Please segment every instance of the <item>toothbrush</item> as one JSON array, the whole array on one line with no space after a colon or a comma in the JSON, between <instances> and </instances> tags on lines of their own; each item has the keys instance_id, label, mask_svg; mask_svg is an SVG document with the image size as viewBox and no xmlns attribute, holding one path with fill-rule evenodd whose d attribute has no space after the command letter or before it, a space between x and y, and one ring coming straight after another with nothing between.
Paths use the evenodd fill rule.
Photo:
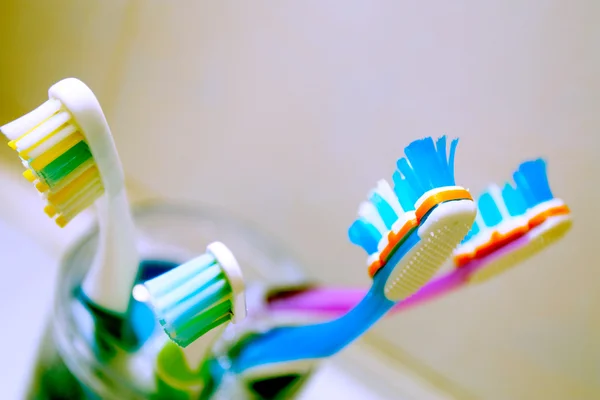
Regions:
<instances>
[{"instance_id":1,"label":"toothbrush","mask_svg":"<svg viewBox=\"0 0 600 400\"><path fill-rule=\"evenodd\" d=\"M497 249L526 235L523 245L514 247L505 257L494 257L482 268L475 269L469 276L471 282L483 282L537 253L545 246L560 238L570 229L572 222L569 207L561 200L553 196L548 180L545 160L540 159L523 162L513 174L514 184L507 183L502 189L494 185L479 198L479 215L466 241L455 250L454 262L458 269L474 261L485 257Z\"/></svg>"},{"instance_id":2,"label":"toothbrush","mask_svg":"<svg viewBox=\"0 0 600 400\"><path fill-rule=\"evenodd\" d=\"M207 373L201 371L202 362L215 338L221 334L229 322L238 323L246 317L246 311L243 274L235 258L226 246L218 241L208 245L206 253L159 276L144 283L149 298L149 302L169 339L158 354L156 368L156 377L160 395L172 398L187 398L198 394L205 384Z\"/></svg>"},{"instance_id":3,"label":"toothbrush","mask_svg":"<svg viewBox=\"0 0 600 400\"><path fill-rule=\"evenodd\" d=\"M116 337L124 336L123 326L128 312L132 289L137 275L139 260L134 240L135 231L124 186L124 175L110 130L100 105L92 91L82 82L74 78L67 78L53 85L48 92L49 100L31 112L1 127L0 131L10 140L9 146L17 151L26 169L23 175L30 181L41 194L46 203L44 211L62 228L89 206L95 203L98 216L99 228L98 246L94 259L81 287L83 300L96 316L102 320L105 328Z\"/></svg>"},{"instance_id":4,"label":"toothbrush","mask_svg":"<svg viewBox=\"0 0 600 400\"><path fill-rule=\"evenodd\" d=\"M454 260L455 266L454 270L434 279L409 298L396 304L388 315L417 305L441 296L461 287L486 281L543 250L564 236L572 225L570 210L563 201L554 197L550 188L546 172L546 163L541 159L523 162L515 173L517 182L516 187L507 182L502 190L496 186L491 186L489 190L479 197L476 221L464 242L456 249ZM304 289L284 295L278 292L272 293L267 302L268 310L274 313L283 312L306 313L332 317L347 312L358 303L366 291L362 289L313 287Z\"/></svg>"},{"instance_id":5,"label":"toothbrush","mask_svg":"<svg viewBox=\"0 0 600 400\"><path fill-rule=\"evenodd\" d=\"M476 215L476 207L469 192L454 183L454 157L457 140L452 141L447 159L446 137L441 137L435 144L431 137L415 141L405 148L406 157L398 160L398 171L393 175L395 186L393 190L383 179L370 194L370 201L361 205L358 218L349 229L350 241L364 248L369 255L367 262L369 272L373 280L372 287L359 304L343 316L330 322L300 326L275 328L251 338L236 351L231 361L231 371L244 376L251 375L266 369L285 368L291 364L310 363L334 354L359 337L397 303L413 294L434 275L469 231ZM218 381L218 364L213 367Z\"/></svg>"}]
</instances>

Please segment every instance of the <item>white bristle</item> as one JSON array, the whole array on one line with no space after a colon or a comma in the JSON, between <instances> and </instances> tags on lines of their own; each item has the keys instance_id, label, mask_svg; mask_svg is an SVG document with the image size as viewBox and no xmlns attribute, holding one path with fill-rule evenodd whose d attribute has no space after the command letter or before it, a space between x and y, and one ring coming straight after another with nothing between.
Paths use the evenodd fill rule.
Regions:
<instances>
[{"instance_id":1,"label":"white bristle","mask_svg":"<svg viewBox=\"0 0 600 400\"><path fill-rule=\"evenodd\" d=\"M397 215L401 215L404 211L402 208L400 203L395 193L390 185L387 181L382 179L377 182L377 186L375 190L386 202L390 205Z\"/></svg>"},{"instance_id":2,"label":"white bristle","mask_svg":"<svg viewBox=\"0 0 600 400\"><path fill-rule=\"evenodd\" d=\"M37 146L30 152L29 156L32 160L36 158L66 138L78 129L73 125L69 124L63 128L58 132Z\"/></svg>"},{"instance_id":3,"label":"white bristle","mask_svg":"<svg viewBox=\"0 0 600 400\"><path fill-rule=\"evenodd\" d=\"M49 135L71 119L70 113L63 111L51 117L35 128L27 135L16 142L17 150L21 152L30 148Z\"/></svg>"},{"instance_id":4,"label":"white bristle","mask_svg":"<svg viewBox=\"0 0 600 400\"><path fill-rule=\"evenodd\" d=\"M388 235L382 235L382 237L378 244L377 248L377 252L380 253L388 246L389 242L389 240Z\"/></svg>"},{"instance_id":5,"label":"white bristle","mask_svg":"<svg viewBox=\"0 0 600 400\"><path fill-rule=\"evenodd\" d=\"M379 259L379 252L372 254L368 256L367 261L367 267L371 265L373 263Z\"/></svg>"},{"instance_id":6,"label":"white bristle","mask_svg":"<svg viewBox=\"0 0 600 400\"><path fill-rule=\"evenodd\" d=\"M364 219L373 225L376 229L382 233L387 232L387 228L385 225L383 220L379 214L375 206L371 202L365 201L360 204L358 212L359 217Z\"/></svg>"},{"instance_id":7,"label":"white bristle","mask_svg":"<svg viewBox=\"0 0 600 400\"><path fill-rule=\"evenodd\" d=\"M413 210L408 212L404 212L400 214L398 220L394 223L392 227L392 231L397 232L405 225L408 221L417 219L416 218L416 214Z\"/></svg>"},{"instance_id":8,"label":"white bristle","mask_svg":"<svg viewBox=\"0 0 600 400\"><path fill-rule=\"evenodd\" d=\"M32 111L13 121L1 127L0 130L9 140L15 140L27 132L34 128L43 121L47 119L57 112L61 107L61 101L54 99L50 99Z\"/></svg>"},{"instance_id":9,"label":"white bristle","mask_svg":"<svg viewBox=\"0 0 600 400\"><path fill-rule=\"evenodd\" d=\"M412 212L401 213L398 219L392 226L391 231L397 234L404 226L408 221L416 218L415 211L410 211ZM378 244L378 252L384 251L382 250L389 245L389 240L387 235L384 235Z\"/></svg>"}]
</instances>

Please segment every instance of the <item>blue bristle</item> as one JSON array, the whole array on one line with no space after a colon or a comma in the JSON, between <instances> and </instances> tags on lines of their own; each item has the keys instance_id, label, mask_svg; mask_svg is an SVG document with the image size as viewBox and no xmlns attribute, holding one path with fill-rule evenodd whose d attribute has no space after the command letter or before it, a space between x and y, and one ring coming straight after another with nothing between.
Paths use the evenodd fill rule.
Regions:
<instances>
[{"instance_id":1,"label":"blue bristle","mask_svg":"<svg viewBox=\"0 0 600 400\"><path fill-rule=\"evenodd\" d=\"M351 225L348 231L349 238L352 243L361 247L370 255L376 252L378 244L382 237L381 233L370 223L359 218Z\"/></svg>"},{"instance_id":2,"label":"blue bristle","mask_svg":"<svg viewBox=\"0 0 600 400\"><path fill-rule=\"evenodd\" d=\"M440 174L443 178L444 182L453 179L447 167L448 165L448 161L446 151L446 136L442 136L436 141L437 156L439 160L441 166L440 170Z\"/></svg>"},{"instance_id":3,"label":"blue bristle","mask_svg":"<svg viewBox=\"0 0 600 400\"><path fill-rule=\"evenodd\" d=\"M407 200L410 202L412 208L408 209L414 209L414 205L418 199L419 196L426 191L421 185L421 181L419 180L417 175L414 171L406 158L400 158L397 162L398 169L403 177L405 182L413 189L409 192L405 193L400 192L400 196L407 196ZM408 198L409 194L412 198Z\"/></svg>"},{"instance_id":4,"label":"blue bristle","mask_svg":"<svg viewBox=\"0 0 600 400\"><path fill-rule=\"evenodd\" d=\"M414 205L418 198L428 191L439 187L455 185L454 170L454 158L458 139L452 141L448 158L446 154L446 137L442 136L435 144L431 137L426 138L414 141L405 148L406 158L402 158L397 161L397 165L400 175L394 177L395 186L394 190L398 196L403 207L405 203L410 203L410 207L404 209L407 210L414 210ZM406 185L409 185L412 190L406 190Z\"/></svg>"},{"instance_id":5,"label":"blue bristle","mask_svg":"<svg viewBox=\"0 0 600 400\"><path fill-rule=\"evenodd\" d=\"M443 176L444 168L442 168L441 163L432 138L428 137L414 142L405 148L405 153L412 168L416 173L420 181L421 187L426 190L443 185Z\"/></svg>"},{"instance_id":6,"label":"blue bristle","mask_svg":"<svg viewBox=\"0 0 600 400\"><path fill-rule=\"evenodd\" d=\"M394 186L393 190L396 195L401 206L404 211L415 211L415 204L424 193L435 188L455 185L454 174L454 157L458 139L453 140L450 146L450 151L448 156L446 137L442 136L435 143L431 137L414 141L405 148L406 158L400 158L397 162L398 171L394 172L393 177ZM349 237L351 242L360 246L371 255L376 252L380 240L385 232L380 232L368 221L358 218L349 229ZM378 193L374 191L369 200L373 204L387 229L391 229L399 217L389 203Z\"/></svg>"},{"instance_id":7,"label":"blue bristle","mask_svg":"<svg viewBox=\"0 0 600 400\"><path fill-rule=\"evenodd\" d=\"M514 179L517 184L517 188L521 191L527 202L529 207L531 207L554 198L548 182L545 160L540 159L528 161L521 164L517 172L515 172Z\"/></svg>"},{"instance_id":8,"label":"blue bristle","mask_svg":"<svg viewBox=\"0 0 600 400\"><path fill-rule=\"evenodd\" d=\"M516 184L518 190L524 199L526 203L528 208L536 205L537 203L535 197L529 187L527 180L520 171L516 171L513 175L513 178Z\"/></svg>"},{"instance_id":9,"label":"blue bristle","mask_svg":"<svg viewBox=\"0 0 600 400\"><path fill-rule=\"evenodd\" d=\"M450 148L448 160L448 164L449 177L451 181L451 185L455 185L455 158L456 150L458 143L458 139L454 139L451 143Z\"/></svg>"},{"instance_id":10,"label":"blue bristle","mask_svg":"<svg viewBox=\"0 0 600 400\"><path fill-rule=\"evenodd\" d=\"M527 209L527 204L521 193L515 188L508 183L507 182L502 190L502 196L508 211L511 216L519 216L524 215Z\"/></svg>"},{"instance_id":11,"label":"blue bristle","mask_svg":"<svg viewBox=\"0 0 600 400\"><path fill-rule=\"evenodd\" d=\"M462 242L463 243L467 242L467 241L480 232L480 228L476 222L473 222L471 229L465 237Z\"/></svg>"},{"instance_id":12,"label":"blue bristle","mask_svg":"<svg viewBox=\"0 0 600 400\"><path fill-rule=\"evenodd\" d=\"M392 178L394 183L394 191L400 203L403 210L407 211L414 210L414 205L418 198L417 194L414 191L406 179L402 178L401 174L397 171L395 171Z\"/></svg>"},{"instance_id":13,"label":"blue bristle","mask_svg":"<svg viewBox=\"0 0 600 400\"><path fill-rule=\"evenodd\" d=\"M484 192L478 199L478 209L481 216L486 226L491 227L497 226L502 220L502 216L492 196L488 192Z\"/></svg>"},{"instance_id":14,"label":"blue bristle","mask_svg":"<svg viewBox=\"0 0 600 400\"><path fill-rule=\"evenodd\" d=\"M389 229L391 229L393 224L399 218L393 209L384 198L383 198L376 192L371 195L370 202L375 206L385 225Z\"/></svg>"}]
</instances>

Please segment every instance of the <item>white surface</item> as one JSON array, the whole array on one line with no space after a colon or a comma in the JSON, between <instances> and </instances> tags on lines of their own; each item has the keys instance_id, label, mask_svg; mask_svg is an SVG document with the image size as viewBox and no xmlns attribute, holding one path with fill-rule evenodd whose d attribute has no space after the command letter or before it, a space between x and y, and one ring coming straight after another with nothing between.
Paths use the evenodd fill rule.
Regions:
<instances>
[{"instance_id":1,"label":"white surface","mask_svg":"<svg viewBox=\"0 0 600 400\"><path fill-rule=\"evenodd\" d=\"M2 399L18 399L27 379L30 366L34 358L37 343L45 323L45 317L51 306L50 300L53 295L53 284L57 264L54 257L34 242L22 231L0 219L0 258L4 279L0 280L0 300L3 324L0 335L0 353L4 362L0 363L0 385L3 391Z\"/></svg>"}]
</instances>

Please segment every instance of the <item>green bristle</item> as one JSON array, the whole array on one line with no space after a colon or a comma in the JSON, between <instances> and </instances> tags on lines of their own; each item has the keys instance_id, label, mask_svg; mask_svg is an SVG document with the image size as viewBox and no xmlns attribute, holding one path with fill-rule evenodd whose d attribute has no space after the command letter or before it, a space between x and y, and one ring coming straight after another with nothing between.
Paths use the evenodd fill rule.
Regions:
<instances>
[{"instance_id":1,"label":"green bristle","mask_svg":"<svg viewBox=\"0 0 600 400\"><path fill-rule=\"evenodd\" d=\"M228 310L225 310L221 306L221 309L209 312L205 315L199 316L181 328L171 339L180 346L186 347L205 334L215 328L230 320L232 315L228 314L222 314ZM213 322L199 330L198 329L198 322L202 322L210 318L216 318ZM231 308L231 302L227 307Z\"/></svg>"},{"instance_id":2,"label":"green bristle","mask_svg":"<svg viewBox=\"0 0 600 400\"><path fill-rule=\"evenodd\" d=\"M81 141L53 161L40 171L38 171L38 175L51 187L56 185L78 167L92 157L89 147L85 141Z\"/></svg>"}]
</instances>

